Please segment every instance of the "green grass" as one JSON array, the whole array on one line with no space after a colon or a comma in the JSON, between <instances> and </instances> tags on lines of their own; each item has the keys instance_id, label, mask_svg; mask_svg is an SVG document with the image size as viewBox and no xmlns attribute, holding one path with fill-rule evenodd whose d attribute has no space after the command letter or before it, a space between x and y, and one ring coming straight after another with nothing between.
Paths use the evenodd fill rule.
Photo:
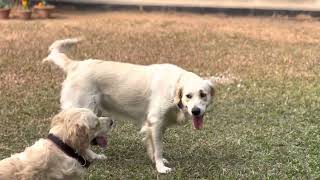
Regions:
<instances>
[{"instance_id":1,"label":"green grass","mask_svg":"<svg viewBox=\"0 0 320 180\"><path fill-rule=\"evenodd\" d=\"M64 78L62 72L51 66L41 64L41 59L46 56L48 45L58 38L86 35L87 40L71 51L70 56L79 59L92 57L144 64L167 62L176 64L198 73L213 74L230 73L242 80L236 83L217 87L217 95L206 116L204 131L193 131L191 123L178 127L169 129L165 135L164 144L164 155L170 162L169 167L174 167L174 172L166 175L157 174L153 165L147 156L138 131L139 127L120 119L109 140L109 148L105 150L94 149L109 156L107 161L97 163L89 168L86 179L223 179L315 179L320 178L320 132L319 128L320 106L320 60L320 46L318 41L311 38L317 36L319 22L298 22L286 19L221 17L184 14L163 14L115 13L92 15L66 15L65 19L24 22L20 21L0 22L0 33L5 39L0 45L0 114L0 160L16 152L20 152L38 139L47 135L51 117L58 112L60 84ZM276 34L285 31L280 37ZM76 23L72 18L78 18Z\"/></svg>"}]
</instances>

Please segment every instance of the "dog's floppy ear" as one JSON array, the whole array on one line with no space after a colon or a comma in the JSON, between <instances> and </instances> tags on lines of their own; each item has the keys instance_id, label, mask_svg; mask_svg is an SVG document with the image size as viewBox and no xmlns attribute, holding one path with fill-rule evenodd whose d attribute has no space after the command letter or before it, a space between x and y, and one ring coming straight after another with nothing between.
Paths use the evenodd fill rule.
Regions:
<instances>
[{"instance_id":1,"label":"dog's floppy ear","mask_svg":"<svg viewBox=\"0 0 320 180\"><path fill-rule=\"evenodd\" d=\"M68 136L67 138L71 146L72 146L77 150L81 152L85 151L89 146L89 130L87 126L79 124L75 124L70 130L69 128Z\"/></svg>"},{"instance_id":2,"label":"dog's floppy ear","mask_svg":"<svg viewBox=\"0 0 320 180\"><path fill-rule=\"evenodd\" d=\"M210 88L210 91L211 97L214 97L216 92L215 93L214 80L210 78L211 79L206 80Z\"/></svg>"},{"instance_id":3,"label":"dog's floppy ear","mask_svg":"<svg viewBox=\"0 0 320 180\"><path fill-rule=\"evenodd\" d=\"M175 90L174 103L178 105L181 103L182 95L183 95L183 91L182 87L177 85Z\"/></svg>"},{"instance_id":4,"label":"dog's floppy ear","mask_svg":"<svg viewBox=\"0 0 320 180\"><path fill-rule=\"evenodd\" d=\"M68 122L67 129L67 136L65 140L67 143L77 150L81 152L85 151L89 146L89 127L83 122L81 122L83 117L78 117L78 116L67 120L69 121Z\"/></svg>"}]
</instances>

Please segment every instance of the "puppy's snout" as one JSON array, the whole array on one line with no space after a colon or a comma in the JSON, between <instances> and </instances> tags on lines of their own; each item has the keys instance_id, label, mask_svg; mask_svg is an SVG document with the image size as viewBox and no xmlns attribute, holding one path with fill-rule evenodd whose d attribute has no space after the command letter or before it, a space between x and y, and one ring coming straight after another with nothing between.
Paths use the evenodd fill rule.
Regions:
<instances>
[{"instance_id":1,"label":"puppy's snout","mask_svg":"<svg viewBox=\"0 0 320 180\"><path fill-rule=\"evenodd\" d=\"M114 122L111 118L110 125L110 127L113 126Z\"/></svg>"},{"instance_id":2,"label":"puppy's snout","mask_svg":"<svg viewBox=\"0 0 320 180\"><path fill-rule=\"evenodd\" d=\"M201 112L200 108L196 107L193 107L191 111L192 113L192 115L197 116L199 116Z\"/></svg>"}]
</instances>

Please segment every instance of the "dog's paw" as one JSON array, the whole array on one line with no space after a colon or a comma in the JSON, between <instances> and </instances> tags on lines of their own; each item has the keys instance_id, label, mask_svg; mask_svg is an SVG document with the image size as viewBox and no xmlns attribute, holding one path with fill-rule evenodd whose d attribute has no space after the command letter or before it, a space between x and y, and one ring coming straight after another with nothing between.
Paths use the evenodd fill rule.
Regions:
<instances>
[{"instance_id":1,"label":"dog's paw","mask_svg":"<svg viewBox=\"0 0 320 180\"><path fill-rule=\"evenodd\" d=\"M103 154L98 154L100 155L97 155L96 159L99 160L106 160L107 158L108 157Z\"/></svg>"},{"instance_id":2,"label":"dog's paw","mask_svg":"<svg viewBox=\"0 0 320 180\"><path fill-rule=\"evenodd\" d=\"M168 167L164 166L160 166L159 168L157 165L157 169L158 173L164 173L162 174L167 173L168 173L172 171L172 169Z\"/></svg>"}]
</instances>

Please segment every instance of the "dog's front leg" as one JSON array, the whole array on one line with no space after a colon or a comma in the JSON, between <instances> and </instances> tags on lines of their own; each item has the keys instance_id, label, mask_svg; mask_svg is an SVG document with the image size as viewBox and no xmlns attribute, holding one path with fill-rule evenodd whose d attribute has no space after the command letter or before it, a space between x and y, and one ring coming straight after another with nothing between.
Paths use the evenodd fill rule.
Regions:
<instances>
[{"instance_id":1,"label":"dog's front leg","mask_svg":"<svg viewBox=\"0 0 320 180\"><path fill-rule=\"evenodd\" d=\"M143 141L146 147L147 153L152 162L154 162L154 150L153 143L151 135L151 130L150 126L151 126L149 122L147 120L146 122L141 129L140 132L141 133L144 135Z\"/></svg>"},{"instance_id":2,"label":"dog's front leg","mask_svg":"<svg viewBox=\"0 0 320 180\"><path fill-rule=\"evenodd\" d=\"M85 153L86 153L86 157L91 161L100 160L105 160L108 158L103 154L97 154L90 149L87 149Z\"/></svg>"},{"instance_id":3,"label":"dog's front leg","mask_svg":"<svg viewBox=\"0 0 320 180\"><path fill-rule=\"evenodd\" d=\"M165 163L163 158L162 155L163 148L162 144L163 130L163 125L161 120L154 117L148 119L151 125L150 127L151 135L151 141L153 144L154 156L154 160L156 164L156 168L159 173L167 173L171 171L172 169L168 167L167 167L163 164Z\"/></svg>"}]
</instances>

